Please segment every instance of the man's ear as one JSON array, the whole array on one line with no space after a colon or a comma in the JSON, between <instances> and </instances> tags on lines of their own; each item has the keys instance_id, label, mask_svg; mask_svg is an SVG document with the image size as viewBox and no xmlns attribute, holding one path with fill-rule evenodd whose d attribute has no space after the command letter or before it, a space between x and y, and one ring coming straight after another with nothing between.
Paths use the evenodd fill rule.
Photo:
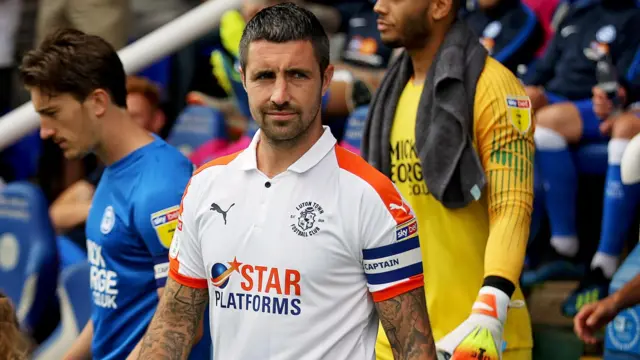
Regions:
<instances>
[{"instance_id":1,"label":"man's ear","mask_svg":"<svg viewBox=\"0 0 640 360\"><path fill-rule=\"evenodd\" d=\"M90 107L92 111L96 117L102 117L106 112L108 107L111 102L110 96L105 90L101 89L95 89L88 98Z\"/></svg>"},{"instance_id":2,"label":"man's ear","mask_svg":"<svg viewBox=\"0 0 640 360\"><path fill-rule=\"evenodd\" d=\"M246 74L243 68L240 65L239 69L239 73L240 73L243 86L246 92Z\"/></svg>"},{"instance_id":3,"label":"man's ear","mask_svg":"<svg viewBox=\"0 0 640 360\"><path fill-rule=\"evenodd\" d=\"M434 21L439 21L448 17L453 10L454 4L453 5L454 0L435 0L431 2L431 15ZM455 16L457 14L454 14L454 18Z\"/></svg>"},{"instance_id":4,"label":"man's ear","mask_svg":"<svg viewBox=\"0 0 640 360\"><path fill-rule=\"evenodd\" d=\"M323 75L323 84L322 91L323 95L325 94L329 87L333 78L335 68L333 64L329 64Z\"/></svg>"}]
</instances>

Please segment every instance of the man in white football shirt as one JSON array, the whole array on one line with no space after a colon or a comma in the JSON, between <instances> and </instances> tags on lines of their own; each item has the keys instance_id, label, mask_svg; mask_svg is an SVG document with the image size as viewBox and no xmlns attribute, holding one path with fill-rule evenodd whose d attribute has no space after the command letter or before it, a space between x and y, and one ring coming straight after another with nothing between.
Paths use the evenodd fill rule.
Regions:
<instances>
[{"instance_id":1,"label":"man in white football shirt","mask_svg":"<svg viewBox=\"0 0 640 360\"><path fill-rule=\"evenodd\" d=\"M248 149L206 164L194 174L183 196L178 226L170 253L170 273L162 300L143 340L140 358L185 359L199 322L208 301L215 359L295 359L374 360L378 317L382 322L397 359L437 359L426 309L417 225L412 211L389 180L359 157L338 146L330 131L322 126L320 116L321 98L331 80L333 68L329 63L329 42L321 25L311 13L291 3L265 8L249 22L243 34L240 50L242 80L247 91L252 114L260 128Z\"/></svg>"}]
</instances>

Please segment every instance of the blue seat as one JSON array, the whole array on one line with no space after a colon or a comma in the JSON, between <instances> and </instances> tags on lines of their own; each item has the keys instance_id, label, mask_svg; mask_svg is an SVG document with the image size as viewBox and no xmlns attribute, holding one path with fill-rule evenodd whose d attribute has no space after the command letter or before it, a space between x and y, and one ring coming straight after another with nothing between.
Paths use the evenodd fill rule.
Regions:
<instances>
[{"instance_id":1,"label":"blue seat","mask_svg":"<svg viewBox=\"0 0 640 360\"><path fill-rule=\"evenodd\" d=\"M13 177L13 181L25 181L36 175L39 160L41 153L41 142L39 134L39 130L37 130L24 137L14 144L1 152L0 151L0 156L5 159L12 171Z\"/></svg>"},{"instance_id":2,"label":"blue seat","mask_svg":"<svg viewBox=\"0 0 640 360\"><path fill-rule=\"evenodd\" d=\"M341 143L342 146L355 153L360 153L362 139L368 111L368 106L362 106L355 109L351 114L347 120L343 137Z\"/></svg>"},{"instance_id":3,"label":"blue seat","mask_svg":"<svg viewBox=\"0 0 640 360\"><path fill-rule=\"evenodd\" d=\"M91 308L92 300L90 290L90 267L87 261L83 261L69 266L60 273L59 282L57 293L60 301L61 321L59 325L56 329L36 350L33 359L61 359L76 339L84 327L91 317Z\"/></svg>"},{"instance_id":4,"label":"blue seat","mask_svg":"<svg viewBox=\"0 0 640 360\"><path fill-rule=\"evenodd\" d=\"M166 99L168 89L171 75L171 62L172 60L170 56L168 56L157 61L146 68L138 72L137 76L143 77L151 81L161 88L162 100Z\"/></svg>"},{"instance_id":5,"label":"blue seat","mask_svg":"<svg viewBox=\"0 0 640 360\"><path fill-rule=\"evenodd\" d=\"M56 288L58 269L58 258L55 233L50 221L47 202L41 190L34 185L24 182L13 182L0 189L0 287L16 305L18 318L23 328L30 333L48 315L47 311L56 304Z\"/></svg>"},{"instance_id":6,"label":"blue seat","mask_svg":"<svg viewBox=\"0 0 640 360\"><path fill-rule=\"evenodd\" d=\"M210 140L218 138L224 139L228 138L226 126L223 113L210 107L195 105L189 105L179 115L173 128L167 139L168 143L178 148L186 156L188 156L201 145Z\"/></svg>"},{"instance_id":7,"label":"blue seat","mask_svg":"<svg viewBox=\"0 0 640 360\"><path fill-rule=\"evenodd\" d=\"M76 244L72 240L66 236L61 235L57 237L57 242L59 257L59 266L62 271L67 267L74 264L88 261L87 260L87 255L86 251L81 248Z\"/></svg>"}]
</instances>

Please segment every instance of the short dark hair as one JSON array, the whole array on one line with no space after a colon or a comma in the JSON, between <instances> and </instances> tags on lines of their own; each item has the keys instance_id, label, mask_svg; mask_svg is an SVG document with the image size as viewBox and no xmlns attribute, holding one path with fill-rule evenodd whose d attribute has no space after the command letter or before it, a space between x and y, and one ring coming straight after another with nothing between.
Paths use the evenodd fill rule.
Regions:
<instances>
[{"instance_id":1,"label":"short dark hair","mask_svg":"<svg viewBox=\"0 0 640 360\"><path fill-rule=\"evenodd\" d=\"M70 29L62 29L56 31L45 38L39 47L26 53L19 68L20 76L25 86L38 88L50 96L67 93L82 103L95 89L102 89L108 92L111 97L113 103L122 108L126 108L126 75L121 61L113 47L105 40L97 36L86 34L78 30Z\"/></svg>"},{"instance_id":2,"label":"short dark hair","mask_svg":"<svg viewBox=\"0 0 640 360\"><path fill-rule=\"evenodd\" d=\"M240 64L242 69L246 69L248 48L251 42L262 40L270 42L281 43L292 41L307 40L311 41L321 72L324 73L330 62L330 53L329 40L323 26L313 13L292 3L284 3L262 9L247 24L242 35L240 46Z\"/></svg>"}]
</instances>

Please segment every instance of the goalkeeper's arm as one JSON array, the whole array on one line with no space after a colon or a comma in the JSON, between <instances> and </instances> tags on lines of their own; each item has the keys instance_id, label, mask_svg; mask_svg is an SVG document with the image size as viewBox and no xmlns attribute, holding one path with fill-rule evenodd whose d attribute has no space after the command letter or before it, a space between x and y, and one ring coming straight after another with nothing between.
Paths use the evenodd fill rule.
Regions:
<instances>
[{"instance_id":1,"label":"goalkeeper's arm","mask_svg":"<svg viewBox=\"0 0 640 360\"><path fill-rule=\"evenodd\" d=\"M439 341L437 346L450 353L465 356L479 348L487 350L486 359L499 359L503 350L503 334L508 308L522 269L529 233L533 203L533 119L531 115L531 105L517 79L505 69L493 67L490 71L485 70L478 83L474 111L477 117L475 121L475 140L487 178L487 184L484 195L488 204L490 228L485 251L484 283L471 310L470 317ZM518 106L512 105L514 100Z\"/></svg>"},{"instance_id":2,"label":"goalkeeper's arm","mask_svg":"<svg viewBox=\"0 0 640 360\"><path fill-rule=\"evenodd\" d=\"M529 235L533 202L533 162L535 147L533 139L534 128L531 104L518 80L509 72L493 71L490 79L493 89L477 89L474 113L478 114L475 133L476 143L485 172L487 183L484 194L487 198L490 228L485 251L484 286L496 287L510 298L514 291L522 270ZM508 99L518 99L518 106L509 105Z\"/></svg>"}]
</instances>

